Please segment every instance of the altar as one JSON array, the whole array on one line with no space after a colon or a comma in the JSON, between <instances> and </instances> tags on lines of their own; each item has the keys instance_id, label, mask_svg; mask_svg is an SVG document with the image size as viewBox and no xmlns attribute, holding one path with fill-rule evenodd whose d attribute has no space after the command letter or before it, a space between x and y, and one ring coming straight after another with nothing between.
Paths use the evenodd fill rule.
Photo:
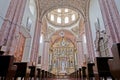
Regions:
<instances>
[{"instance_id":1,"label":"altar","mask_svg":"<svg viewBox=\"0 0 120 80\"><path fill-rule=\"evenodd\" d=\"M61 39L59 40L55 43L54 43L50 49L50 58L49 59L51 60L48 60L52 62L50 62L51 64L51 69L50 69L52 73L56 74L57 75L62 75L60 76L65 75L67 75L75 71L75 67L76 57L76 49L73 43L66 39L67 38L61 37L63 38L59 38Z\"/></svg>"}]
</instances>

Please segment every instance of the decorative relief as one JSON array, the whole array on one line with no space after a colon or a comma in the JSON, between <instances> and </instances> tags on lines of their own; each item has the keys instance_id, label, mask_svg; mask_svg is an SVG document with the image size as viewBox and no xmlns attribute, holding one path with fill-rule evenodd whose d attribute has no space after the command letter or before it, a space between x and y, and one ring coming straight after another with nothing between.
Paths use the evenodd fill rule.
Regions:
<instances>
[{"instance_id":1,"label":"decorative relief","mask_svg":"<svg viewBox=\"0 0 120 80\"><path fill-rule=\"evenodd\" d=\"M49 38L55 31L55 29L49 26L47 30L47 33L46 33L48 36Z\"/></svg>"},{"instance_id":2,"label":"decorative relief","mask_svg":"<svg viewBox=\"0 0 120 80\"><path fill-rule=\"evenodd\" d=\"M99 18L97 23L95 23L96 29L96 35L95 44L96 50L98 53L99 57L109 57L110 55L109 56L108 43L109 38L108 35L107 36L106 31L104 30L101 31L100 27Z\"/></svg>"},{"instance_id":3,"label":"decorative relief","mask_svg":"<svg viewBox=\"0 0 120 80\"><path fill-rule=\"evenodd\" d=\"M71 29L75 34L76 35L78 35L80 30L79 31L79 27L77 26Z\"/></svg>"}]
</instances>

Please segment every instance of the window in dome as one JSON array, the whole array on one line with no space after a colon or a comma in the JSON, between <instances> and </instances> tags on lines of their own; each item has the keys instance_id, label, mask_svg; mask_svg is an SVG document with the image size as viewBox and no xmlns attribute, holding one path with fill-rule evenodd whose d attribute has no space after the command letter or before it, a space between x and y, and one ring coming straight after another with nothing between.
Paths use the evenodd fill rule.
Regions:
<instances>
[{"instance_id":1,"label":"window in dome","mask_svg":"<svg viewBox=\"0 0 120 80\"><path fill-rule=\"evenodd\" d=\"M31 5L29 6L31 14L34 15L35 14L35 10L33 5Z\"/></svg>"},{"instance_id":2,"label":"window in dome","mask_svg":"<svg viewBox=\"0 0 120 80\"><path fill-rule=\"evenodd\" d=\"M41 35L40 39L40 43L43 43L43 35Z\"/></svg>"},{"instance_id":3,"label":"window in dome","mask_svg":"<svg viewBox=\"0 0 120 80\"><path fill-rule=\"evenodd\" d=\"M86 43L86 37L84 33L83 38L83 42Z\"/></svg>"},{"instance_id":4,"label":"window in dome","mask_svg":"<svg viewBox=\"0 0 120 80\"><path fill-rule=\"evenodd\" d=\"M61 17L58 17L57 19L57 23L61 23Z\"/></svg>"},{"instance_id":5,"label":"window in dome","mask_svg":"<svg viewBox=\"0 0 120 80\"><path fill-rule=\"evenodd\" d=\"M55 15L51 14L51 21L54 21L54 16Z\"/></svg>"},{"instance_id":6,"label":"window in dome","mask_svg":"<svg viewBox=\"0 0 120 80\"><path fill-rule=\"evenodd\" d=\"M72 21L76 20L75 19L75 14L73 14L72 17Z\"/></svg>"},{"instance_id":7,"label":"window in dome","mask_svg":"<svg viewBox=\"0 0 120 80\"><path fill-rule=\"evenodd\" d=\"M65 12L68 12L68 9L65 9Z\"/></svg>"},{"instance_id":8,"label":"window in dome","mask_svg":"<svg viewBox=\"0 0 120 80\"><path fill-rule=\"evenodd\" d=\"M60 13L61 11L61 9L56 10Z\"/></svg>"},{"instance_id":9,"label":"window in dome","mask_svg":"<svg viewBox=\"0 0 120 80\"><path fill-rule=\"evenodd\" d=\"M68 23L69 22L69 18L67 17L65 17L65 23Z\"/></svg>"}]
</instances>

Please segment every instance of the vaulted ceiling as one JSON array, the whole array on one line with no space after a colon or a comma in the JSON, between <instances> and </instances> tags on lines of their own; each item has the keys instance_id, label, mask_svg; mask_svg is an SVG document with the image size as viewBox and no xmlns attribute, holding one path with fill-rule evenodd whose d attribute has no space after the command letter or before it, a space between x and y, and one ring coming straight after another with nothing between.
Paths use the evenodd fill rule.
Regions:
<instances>
[{"instance_id":1,"label":"vaulted ceiling","mask_svg":"<svg viewBox=\"0 0 120 80\"><path fill-rule=\"evenodd\" d=\"M35 0L37 5L37 9L38 13L37 11L39 17L41 18L46 14L52 10L58 8L62 8L66 7L74 10L83 15L83 17L85 17L87 9L88 9L89 1L90 0Z\"/></svg>"},{"instance_id":2,"label":"vaulted ceiling","mask_svg":"<svg viewBox=\"0 0 120 80\"><path fill-rule=\"evenodd\" d=\"M78 24L74 27L70 28L69 27L65 28L60 28L57 30L59 33L60 29L64 29L70 31L73 35L74 33L75 37L79 35L80 33L80 27L83 27L84 25L84 19L85 19L88 12L89 5L89 1L91 0L35 0L36 4L37 12L37 17L38 17L40 21L45 21L42 19L44 19L43 17L45 16L50 12L56 9L61 8L66 8L76 11L78 14L79 12L79 15L83 18L79 19L79 23L75 23ZM54 34L55 32L56 34L56 28L49 26L48 25L46 32L47 36L50 36Z\"/></svg>"}]
</instances>

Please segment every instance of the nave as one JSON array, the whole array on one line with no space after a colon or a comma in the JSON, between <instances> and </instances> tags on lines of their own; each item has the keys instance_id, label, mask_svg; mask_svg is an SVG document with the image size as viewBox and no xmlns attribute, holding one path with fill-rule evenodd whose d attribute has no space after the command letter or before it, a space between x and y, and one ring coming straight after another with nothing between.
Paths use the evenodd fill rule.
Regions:
<instances>
[{"instance_id":1,"label":"nave","mask_svg":"<svg viewBox=\"0 0 120 80\"><path fill-rule=\"evenodd\" d=\"M0 0L0 80L55 80L67 80L65 79L72 80L110 80L108 79L116 80L120 80L120 21L120 0Z\"/></svg>"}]
</instances>

